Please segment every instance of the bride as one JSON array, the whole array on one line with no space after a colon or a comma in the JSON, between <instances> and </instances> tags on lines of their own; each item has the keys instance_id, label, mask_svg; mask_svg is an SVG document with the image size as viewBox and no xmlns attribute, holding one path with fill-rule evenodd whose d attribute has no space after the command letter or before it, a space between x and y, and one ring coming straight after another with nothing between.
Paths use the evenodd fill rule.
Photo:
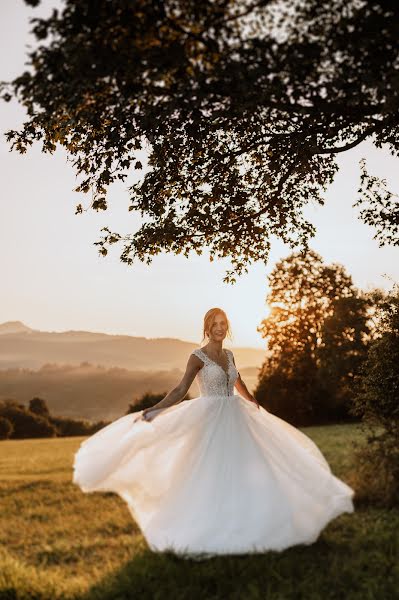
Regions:
<instances>
[{"instance_id":1,"label":"bride","mask_svg":"<svg viewBox=\"0 0 399 600\"><path fill-rule=\"evenodd\" d=\"M151 550L159 552L169 550L184 557L265 552L269 550L281 551L293 545L313 543L326 525L340 514L353 512L353 489L333 475L325 458L311 439L290 424L265 410L249 392L236 367L233 353L223 348L223 341L231 329L226 314L219 308L211 308L204 317L204 335L208 340L206 345L193 351L188 360L186 370L181 382L153 407L123 416L85 440L75 455L73 480L84 492L113 491L122 497L140 528ZM183 400L196 375L199 383L200 397Z\"/></svg>"}]
</instances>

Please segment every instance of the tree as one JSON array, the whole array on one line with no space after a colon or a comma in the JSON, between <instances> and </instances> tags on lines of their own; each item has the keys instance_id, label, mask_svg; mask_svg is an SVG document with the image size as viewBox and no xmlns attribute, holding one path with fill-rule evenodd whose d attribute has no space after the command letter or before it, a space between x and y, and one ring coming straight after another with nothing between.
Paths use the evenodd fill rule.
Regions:
<instances>
[{"instance_id":1,"label":"tree","mask_svg":"<svg viewBox=\"0 0 399 600\"><path fill-rule=\"evenodd\" d=\"M10 438L14 430L12 422L8 419L4 417L0 416L0 440L2 440Z\"/></svg>"},{"instance_id":2,"label":"tree","mask_svg":"<svg viewBox=\"0 0 399 600\"><path fill-rule=\"evenodd\" d=\"M156 394L149 392L146 393L129 405L128 409L126 414L130 414L148 408L150 408L161 400L166 396L167 392L165 392L160 394Z\"/></svg>"},{"instance_id":3,"label":"tree","mask_svg":"<svg viewBox=\"0 0 399 600\"><path fill-rule=\"evenodd\" d=\"M318 387L321 396L324 400L322 409L325 416L331 419L350 419L351 407L356 386L356 378L367 355L369 345L376 333L372 327L371 318L375 300L374 292L366 294L354 291L353 295L335 300L332 305L332 314L324 319L321 326L320 343L316 353L318 365Z\"/></svg>"},{"instance_id":4,"label":"tree","mask_svg":"<svg viewBox=\"0 0 399 600\"><path fill-rule=\"evenodd\" d=\"M45 400L42 399L38 397L34 397L36 398L31 399L29 403L29 410L34 413L45 417L49 417L50 413L48 406Z\"/></svg>"},{"instance_id":5,"label":"tree","mask_svg":"<svg viewBox=\"0 0 399 600\"><path fill-rule=\"evenodd\" d=\"M130 264L136 259L149 263L160 251L188 254L208 249L211 257L230 257L233 268L224 279L231 282L254 260L267 260L273 234L292 246L306 249L315 227L304 218L303 206L312 201L323 205L323 193L337 172L336 156L368 139L378 147L385 145L397 157L399 146L399 70L397 36L399 5L391 0L331 0L328 4L312 0L158 0L64 0L62 11L55 10L48 19L33 19L33 32L39 45L29 54L29 69L3 88L3 99L17 98L26 108L28 117L21 130L7 133L12 148L24 153L32 143L40 141L44 152L53 152L59 144L66 149L81 180L76 191L94 194L88 208L79 203L76 210L107 210L107 186L143 168L142 150L148 152L149 171L130 187L130 209L144 217L141 226L133 233L106 232L96 243L104 256L111 244L123 244L121 260ZM363 220L375 226L379 242L398 244L399 214L395 197L363 165L358 202ZM40 0L25 0L34 7Z\"/></svg>"},{"instance_id":6,"label":"tree","mask_svg":"<svg viewBox=\"0 0 399 600\"><path fill-rule=\"evenodd\" d=\"M57 433L55 426L42 416L31 412L23 406L11 401L5 401L0 403L0 416L5 418L12 422L14 429L11 437L17 439L32 438L55 437Z\"/></svg>"},{"instance_id":7,"label":"tree","mask_svg":"<svg viewBox=\"0 0 399 600\"><path fill-rule=\"evenodd\" d=\"M0 401L0 440L9 437L20 439L26 438L47 437L83 436L92 435L110 423L106 421L101 421L93 422L86 420L57 416L52 416L48 411L47 413L31 410L31 407L44 411L46 404L41 398L35 398L30 401L29 408L13 400L6 400Z\"/></svg>"},{"instance_id":8,"label":"tree","mask_svg":"<svg viewBox=\"0 0 399 600\"><path fill-rule=\"evenodd\" d=\"M348 417L349 403L351 396L351 383L365 355L369 333L368 316L369 301L354 288L351 278L340 265L325 265L319 255L312 250L305 254L295 253L277 263L269 278L270 291L266 299L271 312L258 329L267 341L268 354L261 370L255 396L272 412L296 425L335 420Z\"/></svg>"},{"instance_id":9,"label":"tree","mask_svg":"<svg viewBox=\"0 0 399 600\"><path fill-rule=\"evenodd\" d=\"M91 422L85 419L73 419L65 417L56 417L54 416L49 418L51 423L57 430L57 436L61 437L80 436L87 436L95 433L111 423L106 421Z\"/></svg>"},{"instance_id":10,"label":"tree","mask_svg":"<svg viewBox=\"0 0 399 600\"><path fill-rule=\"evenodd\" d=\"M148 408L150 408L162 400L166 396L167 392L166 391L160 394L155 394L151 392L147 392L130 404L126 413L126 414L130 414ZM190 399L190 395L187 393L181 401Z\"/></svg>"},{"instance_id":11,"label":"tree","mask_svg":"<svg viewBox=\"0 0 399 600\"><path fill-rule=\"evenodd\" d=\"M399 290L397 286L379 303L380 321L379 337L371 345L367 357L357 378L357 391L353 410L354 414L361 416L368 433L367 445L357 449L357 461L356 468L360 495L368 497L388 505L399 505L399 341Z\"/></svg>"}]
</instances>

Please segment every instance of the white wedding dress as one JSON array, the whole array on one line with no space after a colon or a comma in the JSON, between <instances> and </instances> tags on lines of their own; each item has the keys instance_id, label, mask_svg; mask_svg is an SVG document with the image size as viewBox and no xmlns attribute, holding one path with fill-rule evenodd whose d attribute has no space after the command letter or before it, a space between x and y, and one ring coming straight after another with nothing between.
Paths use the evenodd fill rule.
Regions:
<instances>
[{"instance_id":1,"label":"white wedding dress","mask_svg":"<svg viewBox=\"0 0 399 600\"><path fill-rule=\"evenodd\" d=\"M229 367L227 372L198 348L193 352L204 363L197 375L201 396L164 409L152 421L136 420L142 411L123 416L85 440L75 455L73 480L84 492L111 491L121 495L153 551L169 550L184 557L204 557L220 554L236 554L282 550L293 545L313 543L327 523L342 513L353 512L353 489L333 475L323 455L313 441L293 426L233 392L238 374L231 351L227 350Z\"/></svg>"}]
</instances>

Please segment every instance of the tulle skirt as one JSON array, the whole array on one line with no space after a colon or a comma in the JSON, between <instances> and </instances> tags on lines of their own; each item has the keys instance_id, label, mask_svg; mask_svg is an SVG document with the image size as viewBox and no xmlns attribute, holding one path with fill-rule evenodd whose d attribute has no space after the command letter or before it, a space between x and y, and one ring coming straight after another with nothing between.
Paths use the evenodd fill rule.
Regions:
<instances>
[{"instance_id":1,"label":"tulle skirt","mask_svg":"<svg viewBox=\"0 0 399 600\"><path fill-rule=\"evenodd\" d=\"M225 396L203 396L185 401L161 411L152 421L137 420L142 411L123 416L85 440L75 455L73 480L84 492L111 491L123 498L152 550L157 552L172 551L184 557L265 552L269 550L281 551L293 545L313 543L327 523L342 513L353 512L353 489L333 475L327 462L315 443L303 433L283 420L237 395Z\"/></svg>"}]
</instances>

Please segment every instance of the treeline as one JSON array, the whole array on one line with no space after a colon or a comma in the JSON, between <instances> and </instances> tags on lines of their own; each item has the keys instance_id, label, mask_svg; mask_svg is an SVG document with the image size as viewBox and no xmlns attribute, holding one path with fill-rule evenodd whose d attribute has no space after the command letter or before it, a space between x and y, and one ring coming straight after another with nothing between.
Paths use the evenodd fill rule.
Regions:
<instances>
[{"instance_id":1,"label":"treeline","mask_svg":"<svg viewBox=\"0 0 399 600\"><path fill-rule=\"evenodd\" d=\"M46 402L41 398L36 397L30 400L28 406L13 400L4 400L0 402L0 439L14 439L58 437L91 435L109 423L106 421L102 421L92 422L80 419L78 420L65 417L55 416L51 415Z\"/></svg>"},{"instance_id":2,"label":"treeline","mask_svg":"<svg viewBox=\"0 0 399 600\"><path fill-rule=\"evenodd\" d=\"M0 401L0 440L54 437L81 436L90 436L110 423L104 420L93 422L82 419L73 419L65 417L51 415L46 401L38 396L29 401L28 406L11 399ZM153 406L157 403L167 394L166 390L159 394L148 392L144 394L133 403L129 403L126 414L130 414ZM191 399L188 393L183 399Z\"/></svg>"},{"instance_id":3,"label":"treeline","mask_svg":"<svg viewBox=\"0 0 399 600\"><path fill-rule=\"evenodd\" d=\"M271 313L262 321L259 329L267 344L267 355L261 370L255 393L257 400L273 413L296 426L316 425L349 421L360 418L352 410L357 387L357 378L374 340L379 334L375 318L383 293L379 291L365 293L354 286L351 277L340 264L327 265L313 250L305 254L295 253L277 263L269 278L269 293L266 300Z\"/></svg>"},{"instance_id":4,"label":"treeline","mask_svg":"<svg viewBox=\"0 0 399 600\"><path fill-rule=\"evenodd\" d=\"M361 420L367 431L367 444L358 445L355 452L356 479L354 483L357 499L389 506L399 505L399 288L396 284L389 293L378 290L366 293L355 288L350 277L341 265L324 265L320 256L311 251L306 254L293 254L278 263L269 278L270 292L266 298L271 313L263 320L259 329L267 342L268 354L262 367L255 395L260 403L271 412L297 426L341 422L357 419Z\"/></svg>"},{"instance_id":5,"label":"treeline","mask_svg":"<svg viewBox=\"0 0 399 600\"><path fill-rule=\"evenodd\" d=\"M130 402L133 402L147 392L160 393L175 386L183 374L181 370L135 371L117 367L108 368L86 362L79 365L46 364L36 371L24 368L0 370L0 399L13 398L26 405L32 397L40 396L45 399L51 413L64 416L74 420L79 419L112 421L123 413Z\"/></svg>"}]
</instances>

